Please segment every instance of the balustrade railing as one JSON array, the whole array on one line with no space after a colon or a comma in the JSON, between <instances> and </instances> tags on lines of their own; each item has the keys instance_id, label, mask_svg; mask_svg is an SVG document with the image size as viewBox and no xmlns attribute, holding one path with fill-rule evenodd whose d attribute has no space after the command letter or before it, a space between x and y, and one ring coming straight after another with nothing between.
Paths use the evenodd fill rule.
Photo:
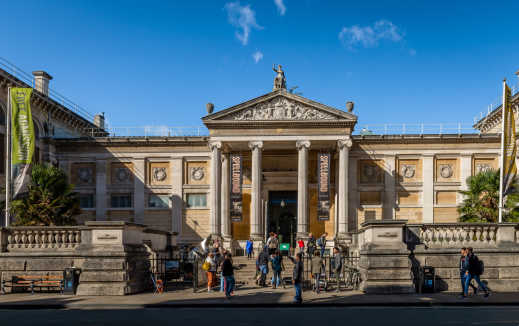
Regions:
<instances>
[{"instance_id":1,"label":"balustrade railing","mask_svg":"<svg viewBox=\"0 0 519 326\"><path fill-rule=\"evenodd\" d=\"M421 225L419 234L420 242L429 247L454 247L470 246L475 247L489 245L495 245L497 241L497 232L499 225L497 224L463 224L427 224Z\"/></svg>"},{"instance_id":2,"label":"balustrade railing","mask_svg":"<svg viewBox=\"0 0 519 326\"><path fill-rule=\"evenodd\" d=\"M81 243L81 230L77 227L14 227L8 229L7 244L8 250L17 249L74 249Z\"/></svg>"}]
</instances>

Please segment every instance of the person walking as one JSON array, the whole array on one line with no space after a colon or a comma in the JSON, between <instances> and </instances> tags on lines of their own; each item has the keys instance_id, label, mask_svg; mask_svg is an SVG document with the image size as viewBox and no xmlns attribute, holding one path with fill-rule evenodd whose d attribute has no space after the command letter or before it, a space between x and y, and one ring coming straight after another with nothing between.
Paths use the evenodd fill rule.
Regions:
<instances>
[{"instance_id":1,"label":"person walking","mask_svg":"<svg viewBox=\"0 0 519 326\"><path fill-rule=\"evenodd\" d=\"M246 247L247 259L251 259L253 256L253 242L251 238L249 238L246 243Z\"/></svg>"},{"instance_id":2,"label":"person walking","mask_svg":"<svg viewBox=\"0 0 519 326\"><path fill-rule=\"evenodd\" d=\"M304 251L305 245L304 240L300 238L297 242L298 248L298 252L302 254L303 257L304 255Z\"/></svg>"},{"instance_id":3,"label":"person walking","mask_svg":"<svg viewBox=\"0 0 519 326\"><path fill-rule=\"evenodd\" d=\"M333 270L337 285L336 292L340 292L340 274L342 270L342 256L338 247L334 247L333 250Z\"/></svg>"},{"instance_id":4,"label":"person walking","mask_svg":"<svg viewBox=\"0 0 519 326\"><path fill-rule=\"evenodd\" d=\"M468 252L467 248L463 247L460 252L461 253L459 267L460 276L461 288L461 296L465 295L464 294L464 292L466 277L466 273L468 269L468 260L467 256ZM469 286L473 288L474 294L477 294L477 288L470 281Z\"/></svg>"},{"instance_id":5,"label":"person walking","mask_svg":"<svg viewBox=\"0 0 519 326\"><path fill-rule=\"evenodd\" d=\"M232 262L232 257L230 253L226 253L225 256L224 260L222 264L222 274L225 281L225 295L227 299L231 299L231 295L234 291L235 283L234 272L234 268Z\"/></svg>"},{"instance_id":6,"label":"person walking","mask_svg":"<svg viewBox=\"0 0 519 326\"><path fill-rule=\"evenodd\" d=\"M467 248L468 252L467 259L468 257L468 265L466 275L464 290L464 298L468 296L468 291L469 285L472 279L474 279L478 285L478 290L481 289L485 292L484 297L487 298L490 294L489 290L485 284L481 282L480 277L483 273L483 265L477 256L473 253L473 248Z\"/></svg>"},{"instance_id":7,"label":"person walking","mask_svg":"<svg viewBox=\"0 0 519 326\"><path fill-rule=\"evenodd\" d=\"M311 259L311 272L313 276L314 282L314 290L318 295L320 292L320 277L323 270L325 266L324 264L324 260L320 257L320 253L318 250L313 256Z\"/></svg>"},{"instance_id":8,"label":"person walking","mask_svg":"<svg viewBox=\"0 0 519 326\"><path fill-rule=\"evenodd\" d=\"M317 240L317 244L320 248L320 255L323 259L324 257L326 245L326 239L328 235L325 231Z\"/></svg>"},{"instance_id":9,"label":"person walking","mask_svg":"<svg viewBox=\"0 0 519 326\"><path fill-rule=\"evenodd\" d=\"M310 259L311 259L313 255L316 248L316 240L312 233L309 233L309 237L307 243L307 252Z\"/></svg>"},{"instance_id":10,"label":"person walking","mask_svg":"<svg viewBox=\"0 0 519 326\"><path fill-rule=\"evenodd\" d=\"M223 263L225 259L225 255L227 254L227 250L223 249L220 250L222 251L221 254L219 256L215 256L215 259L217 263L217 272L218 270L220 271L218 275L220 275L220 292L224 292L224 285L225 279L223 275Z\"/></svg>"},{"instance_id":11,"label":"person walking","mask_svg":"<svg viewBox=\"0 0 519 326\"><path fill-rule=\"evenodd\" d=\"M208 292L211 292L215 284L215 276L216 272L217 264L214 257L214 253L210 252L205 261L205 263L209 264L209 266L207 270L207 286Z\"/></svg>"},{"instance_id":12,"label":"person walking","mask_svg":"<svg viewBox=\"0 0 519 326\"><path fill-rule=\"evenodd\" d=\"M281 280L281 273L283 268L282 263L282 257L279 250L277 250L271 258L271 263L273 274L271 281L272 285L272 288L275 289L280 286Z\"/></svg>"},{"instance_id":13,"label":"person walking","mask_svg":"<svg viewBox=\"0 0 519 326\"><path fill-rule=\"evenodd\" d=\"M259 283L259 286L262 287L266 286L266 279L268 272L269 252L267 247L265 247L263 251L260 254L258 258L258 263L261 276Z\"/></svg>"},{"instance_id":14,"label":"person walking","mask_svg":"<svg viewBox=\"0 0 519 326\"><path fill-rule=\"evenodd\" d=\"M297 253L295 259L289 255L289 259L294 263L293 274L293 282L295 290L295 294L294 298L293 303L300 304L302 303L302 292L303 272L304 268L303 266L302 257L301 253Z\"/></svg>"}]
</instances>

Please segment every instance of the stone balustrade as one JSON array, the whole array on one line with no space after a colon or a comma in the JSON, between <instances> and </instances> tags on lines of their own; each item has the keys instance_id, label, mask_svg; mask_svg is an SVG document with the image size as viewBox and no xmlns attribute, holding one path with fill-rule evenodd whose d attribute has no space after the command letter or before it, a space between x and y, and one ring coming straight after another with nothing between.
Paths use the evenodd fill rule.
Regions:
<instances>
[{"instance_id":1,"label":"stone balustrade","mask_svg":"<svg viewBox=\"0 0 519 326\"><path fill-rule=\"evenodd\" d=\"M446 247L455 248L464 246L479 247L484 247L496 245L499 225L497 224L473 224L457 223L455 224L424 224L420 226L419 236L420 242L429 247Z\"/></svg>"},{"instance_id":2,"label":"stone balustrade","mask_svg":"<svg viewBox=\"0 0 519 326\"><path fill-rule=\"evenodd\" d=\"M14 227L6 229L7 235L7 250L11 251L16 250L30 250L61 249L75 249L81 242L81 231L79 227L52 227L37 226L33 227Z\"/></svg>"}]
</instances>

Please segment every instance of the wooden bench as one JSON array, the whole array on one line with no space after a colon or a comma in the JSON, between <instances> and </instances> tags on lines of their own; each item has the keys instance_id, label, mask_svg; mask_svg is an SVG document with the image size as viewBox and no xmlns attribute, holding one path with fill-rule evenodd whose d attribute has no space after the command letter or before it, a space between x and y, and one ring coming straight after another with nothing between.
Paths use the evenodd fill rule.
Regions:
<instances>
[{"instance_id":1,"label":"wooden bench","mask_svg":"<svg viewBox=\"0 0 519 326\"><path fill-rule=\"evenodd\" d=\"M62 294L63 293L64 287L64 281L62 275L37 275L39 276L31 275L15 275L17 276L12 276L11 280L2 280L1 285L1 290L4 295L6 293L5 288L9 287L13 289L30 289L32 294L34 294L35 289L47 288L48 291L51 288L58 288Z\"/></svg>"}]
</instances>

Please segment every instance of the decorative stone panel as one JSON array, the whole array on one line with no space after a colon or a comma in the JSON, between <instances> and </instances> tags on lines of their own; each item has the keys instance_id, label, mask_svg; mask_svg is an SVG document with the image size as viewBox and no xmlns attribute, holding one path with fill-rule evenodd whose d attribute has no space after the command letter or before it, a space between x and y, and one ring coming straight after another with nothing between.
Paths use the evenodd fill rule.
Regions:
<instances>
[{"instance_id":1,"label":"decorative stone panel","mask_svg":"<svg viewBox=\"0 0 519 326\"><path fill-rule=\"evenodd\" d=\"M496 158L475 158L473 161L473 166L472 175L474 175L486 170L493 169L497 169L498 167L498 159Z\"/></svg>"},{"instance_id":2,"label":"decorative stone panel","mask_svg":"<svg viewBox=\"0 0 519 326\"><path fill-rule=\"evenodd\" d=\"M209 179L209 167L208 162L186 162L186 171L185 175L186 177L185 184L202 185L210 184Z\"/></svg>"},{"instance_id":3,"label":"decorative stone panel","mask_svg":"<svg viewBox=\"0 0 519 326\"><path fill-rule=\"evenodd\" d=\"M382 184L384 181L384 177L383 160L360 160L358 166L358 180L360 184Z\"/></svg>"},{"instance_id":4,"label":"decorative stone panel","mask_svg":"<svg viewBox=\"0 0 519 326\"><path fill-rule=\"evenodd\" d=\"M436 194L436 204L439 205L455 205L457 202L457 192L455 191L437 191Z\"/></svg>"},{"instance_id":5,"label":"decorative stone panel","mask_svg":"<svg viewBox=\"0 0 519 326\"><path fill-rule=\"evenodd\" d=\"M133 164L131 163L115 162L111 164L110 176L111 184L114 185L121 185L121 184L125 185L132 184L134 179Z\"/></svg>"},{"instance_id":6,"label":"decorative stone panel","mask_svg":"<svg viewBox=\"0 0 519 326\"><path fill-rule=\"evenodd\" d=\"M150 162L148 170L148 183L151 185L168 185L171 183L170 178L170 171L169 162Z\"/></svg>"},{"instance_id":7,"label":"decorative stone panel","mask_svg":"<svg viewBox=\"0 0 519 326\"><path fill-rule=\"evenodd\" d=\"M459 164L458 159L436 159L435 164L435 168L436 174L435 178L436 182L459 182Z\"/></svg>"},{"instance_id":8,"label":"decorative stone panel","mask_svg":"<svg viewBox=\"0 0 519 326\"><path fill-rule=\"evenodd\" d=\"M422 182L422 161L419 159L398 159L398 169L397 171L398 175L398 179L400 183L405 183Z\"/></svg>"},{"instance_id":9,"label":"decorative stone panel","mask_svg":"<svg viewBox=\"0 0 519 326\"><path fill-rule=\"evenodd\" d=\"M398 194L398 204L401 205L418 205L420 202L420 195L421 193L417 191L399 191Z\"/></svg>"},{"instance_id":10,"label":"decorative stone panel","mask_svg":"<svg viewBox=\"0 0 519 326\"><path fill-rule=\"evenodd\" d=\"M71 170L71 182L76 186L95 186L96 174L95 163L73 163Z\"/></svg>"}]
</instances>

